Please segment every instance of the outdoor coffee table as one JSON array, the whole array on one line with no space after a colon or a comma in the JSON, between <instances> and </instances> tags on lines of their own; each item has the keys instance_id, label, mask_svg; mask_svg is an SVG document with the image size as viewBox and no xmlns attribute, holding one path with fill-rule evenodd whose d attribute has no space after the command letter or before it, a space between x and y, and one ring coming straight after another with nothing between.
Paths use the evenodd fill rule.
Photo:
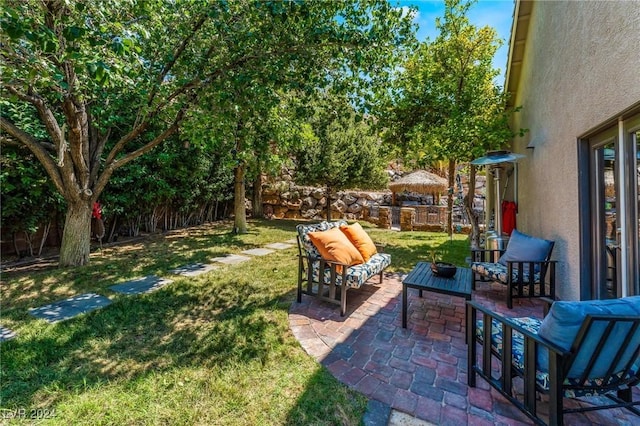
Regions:
<instances>
[{"instance_id":1,"label":"outdoor coffee table","mask_svg":"<svg viewBox=\"0 0 640 426\"><path fill-rule=\"evenodd\" d=\"M407 296L408 288L419 289L419 296L422 297L422 291L425 290L455 296L463 297L467 300L471 300L471 269L458 267L455 276L451 278L444 278L433 275L429 262L419 262L407 276L403 281L402 302L402 327L407 328Z\"/></svg>"}]
</instances>

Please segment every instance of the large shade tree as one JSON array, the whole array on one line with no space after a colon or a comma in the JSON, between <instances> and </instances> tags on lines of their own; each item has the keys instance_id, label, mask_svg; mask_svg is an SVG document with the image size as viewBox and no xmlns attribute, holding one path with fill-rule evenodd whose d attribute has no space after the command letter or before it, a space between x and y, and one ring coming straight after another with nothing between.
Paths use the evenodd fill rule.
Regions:
<instances>
[{"instance_id":1,"label":"large shade tree","mask_svg":"<svg viewBox=\"0 0 640 426\"><path fill-rule=\"evenodd\" d=\"M116 171L175 135L186 120L203 116L191 112L214 108L258 76L259 83L273 80L275 86L303 82L307 85L329 79L338 67L358 79L363 68L373 71L384 68L388 52L410 35L410 23L384 1L305 2L301 1L256 2L247 0L228 2L159 0L142 2L119 0L104 2L69 2L58 0L31 2L6 0L1 17L3 41L0 47L3 96L13 103L28 104L33 108L46 138L3 113L0 119L4 142L18 143L28 148L41 164L57 190L65 200L67 208L59 262L61 266L86 264L89 260L91 207L101 194ZM234 123L227 108L218 116L216 109L210 109L208 119ZM267 95L255 98L258 103L271 98Z\"/></svg>"},{"instance_id":2,"label":"large shade tree","mask_svg":"<svg viewBox=\"0 0 640 426\"><path fill-rule=\"evenodd\" d=\"M469 22L467 14L474 1L446 0L444 16L435 20L439 34L433 41L427 40L420 45L407 61L394 86L387 94L389 100L378 114L385 129L385 139L395 142L399 152L420 167L444 160L448 162L449 187L453 189L457 164L477 157L504 144L513 136L508 126L508 113L506 109L506 96L501 88L494 83L500 71L492 67L492 59L501 43L494 29L487 26L479 28ZM449 191L447 231L452 234L453 191ZM475 188L475 174L472 170L469 188ZM472 193L467 202L469 207L473 201Z\"/></svg>"}]
</instances>

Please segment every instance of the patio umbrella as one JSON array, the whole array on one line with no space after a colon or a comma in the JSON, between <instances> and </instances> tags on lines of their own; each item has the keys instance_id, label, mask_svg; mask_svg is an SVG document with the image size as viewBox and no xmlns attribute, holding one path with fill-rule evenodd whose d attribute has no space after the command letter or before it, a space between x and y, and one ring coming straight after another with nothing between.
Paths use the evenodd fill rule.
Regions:
<instances>
[{"instance_id":1,"label":"patio umbrella","mask_svg":"<svg viewBox=\"0 0 640 426\"><path fill-rule=\"evenodd\" d=\"M448 181L444 178L432 173L422 170L418 170L407 175L393 182L390 182L388 186L392 192L413 192L426 194L443 192L447 190L448 186Z\"/></svg>"}]
</instances>

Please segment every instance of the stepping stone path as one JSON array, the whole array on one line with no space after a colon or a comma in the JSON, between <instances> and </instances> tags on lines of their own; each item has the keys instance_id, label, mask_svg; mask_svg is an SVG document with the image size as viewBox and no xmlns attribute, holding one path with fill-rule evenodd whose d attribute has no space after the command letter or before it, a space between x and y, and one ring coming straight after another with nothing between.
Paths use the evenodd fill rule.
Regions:
<instances>
[{"instance_id":1,"label":"stepping stone path","mask_svg":"<svg viewBox=\"0 0 640 426\"><path fill-rule=\"evenodd\" d=\"M211 271L218 268L218 266L209 264L196 263L188 265L169 271L174 274L191 277L200 275Z\"/></svg>"},{"instance_id":2,"label":"stepping stone path","mask_svg":"<svg viewBox=\"0 0 640 426\"><path fill-rule=\"evenodd\" d=\"M133 280L109 287L109 288L115 292L132 295L136 294L149 293L154 291L172 282L171 280L163 279L154 275L148 276Z\"/></svg>"},{"instance_id":3,"label":"stepping stone path","mask_svg":"<svg viewBox=\"0 0 640 426\"><path fill-rule=\"evenodd\" d=\"M80 314L92 311L111 304L111 300L106 297L92 293L85 293L62 301L36 308L29 309L29 314L52 323L75 317ZM114 292L130 295L149 293L158 289L172 282L171 280L161 278L154 275L150 275L109 287ZM170 271L174 274L186 276L196 276L217 269L217 265L198 263L183 266ZM262 256L272 253L276 250L282 250L292 248L296 243L297 239L291 239L281 243L266 244L265 248L258 248L246 250L241 253L255 256ZM214 258L210 261L231 265L242 263L251 259L251 257L235 254ZM6 327L0 327L0 342L14 338L17 334Z\"/></svg>"},{"instance_id":4,"label":"stepping stone path","mask_svg":"<svg viewBox=\"0 0 640 426\"><path fill-rule=\"evenodd\" d=\"M16 333L13 331L5 327L0 326L0 342L6 341L16 337Z\"/></svg>"},{"instance_id":5,"label":"stepping stone path","mask_svg":"<svg viewBox=\"0 0 640 426\"><path fill-rule=\"evenodd\" d=\"M112 302L108 298L94 293L87 293L79 295L51 304L36 308L29 309L29 313L37 318L44 319L50 323L54 323L74 317L80 314L89 312L108 305Z\"/></svg>"},{"instance_id":6,"label":"stepping stone path","mask_svg":"<svg viewBox=\"0 0 640 426\"><path fill-rule=\"evenodd\" d=\"M292 244L284 243L274 243L264 246L270 249L281 250L292 248L293 246Z\"/></svg>"},{"instance_id":7,"label":"stepping stone path","mask_svg":"<svg viewBox=\"0 0 640 426\"><path fill-rule=\"evenodd\" d=\"M251 259L250 257L239 255L232 254L224 257L220 257L212 258L211 261L217 262L225 264L233 265L241 263Z\"/></svg>"},{"instance_id":8,"label":"stepping stone path","mask_svg":"<svg viewBox=\"0 0 640 426\"><path fill-rule=\"evenodd\" d=\"M262 256L273 253L275 251L273 250L262 248L254 248L256 249L251 249L243 251L242 252L243 254L247 254L255 256Z\"/></svg>"}]
</instances>

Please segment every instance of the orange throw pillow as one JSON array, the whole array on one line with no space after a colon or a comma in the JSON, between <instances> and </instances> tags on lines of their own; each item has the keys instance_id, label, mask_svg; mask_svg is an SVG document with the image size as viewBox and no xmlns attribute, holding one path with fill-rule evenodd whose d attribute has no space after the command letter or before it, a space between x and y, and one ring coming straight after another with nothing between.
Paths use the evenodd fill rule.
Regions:
<instances>
[{"instance_id":1,"label":"orange throw pillow","mask_svg":"<svg viewBox=\"0 0 640 426\"><path fill-rule=\"evenodd\" d=\"M316 247L324 259L338 262L349 265L352 265L364 263L364 259L360 253L349 240L343 232L336 227L325 231L311 232L308 235L312 242ZM338 266L337 271L341 274L342 268Z\"/></svg>"},{"instance_id":2,"label":"orange throw pillow","mask_svg":"<svg viewBox=\"0 0 640 426\"><path fill-rule=\"evenodd\" d=\"M351 225L341 225L340 229L357 249L362 256L366 263L373 255L377 253L377 249L373 241L359 223L356 222Z\"/></svg>"}]
</instances>

